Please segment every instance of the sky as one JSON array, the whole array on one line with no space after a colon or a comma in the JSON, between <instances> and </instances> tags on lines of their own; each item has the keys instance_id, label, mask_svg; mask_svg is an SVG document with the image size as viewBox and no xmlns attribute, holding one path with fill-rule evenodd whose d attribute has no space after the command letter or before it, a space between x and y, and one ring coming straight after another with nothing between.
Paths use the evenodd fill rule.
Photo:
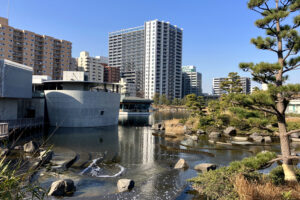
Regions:
<instances>
[{"instance_id":1,"label":"sky","mask_svg":"<svg viewBox=\"0 0 300 200\"><path fill-rule=\"evenodd\" d=\"M238 67L239 62L276 62L276 55L265 51L258 50L250 43L250 39L264 34L264 32L254 26L255 20L259 18L258 14L252 11L247 8L247 0L211 0L207 1L201 0L84 0L10 0L8 14L8 0L0 0L0 16L5 17L9 16L9 24L14 27L70 41L73 43L72 57L78 57L80 52L84 50L90 52L90 56L108 56L108 33L122 29L143 25L145 21L156 19L163 21L167 21L183 29L183 65L193 65L197 66L197 70L202 73L203 79L203 91L207 93L212 93L212 81L214 77L226 77L229 72L238 72L242 76L252 76L248 73L242 72ZM289 82L296 83L300 83L300 70L289 75L290 79Z\"/></svg>"}]
</instances>

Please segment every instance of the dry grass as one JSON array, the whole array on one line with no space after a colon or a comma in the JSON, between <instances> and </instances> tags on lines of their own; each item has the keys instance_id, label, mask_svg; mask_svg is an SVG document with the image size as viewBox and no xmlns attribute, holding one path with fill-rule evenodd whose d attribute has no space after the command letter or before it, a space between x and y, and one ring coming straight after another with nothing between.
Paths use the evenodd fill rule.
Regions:
<instances>
[{"instance_id":1,"label":"dry grass","mask_svg":"<svg viewBox=\"0 0 300 200\"><path fill-rule=\"evenodd\" d=\"M168 120L164 121L165 129L165 133L169 135L183 135L184 133L184 125L180 124L179 121L181 120L177 119L171 119L173 120Z\"/></svg>"},{"instance_id":2,"label":"dry grass","mask_svg":"<svg viewBox=\"0 0 300 200\"><path fill-rule=\"evenodd\" d=\"M192 130L197 130L199 125L199 118L197 117L189 117L185 124L186 126L191 127Z\"/></svg>"},{"instance_id":3,"label":"dry grass","mask_svg":"<svg viewBox=\"0 0 300 200\"><path fill-rule=\"evenodd\" d=\"M286 120L288 122L299 122L300 124L300 117L287 117Z\"/></svg>"},{"instance_id":4,"label":"dry grass","mask_svg":"<svg viewBox=\"0 0 300 200\"><path fill-rule=\"evenodd\" d=\"M234 185L235 189L239 195L239 199L242 200L299 200L300 198L300 187L299 185L289 186L276 186L270 182L267 182L258 184L254 182L248 182L243 175L239 175L235 180L235 181Z\"/></svg>"}]
</instances>

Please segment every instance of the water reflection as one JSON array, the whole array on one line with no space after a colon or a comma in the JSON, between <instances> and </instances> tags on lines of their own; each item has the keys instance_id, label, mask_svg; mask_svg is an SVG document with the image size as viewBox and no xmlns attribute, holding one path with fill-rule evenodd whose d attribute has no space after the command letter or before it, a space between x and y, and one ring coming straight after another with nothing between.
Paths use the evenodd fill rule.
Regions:
<instances>
[{"instance_id":1,"label":"water reflection","mask_svg":"<svg viewBox=\"0 0 300 200\"><path fill-rule=\"evenodd\" d=\"M206 162L215 163L220 166L228 165L228 163L234 160L239 160L256 152L263 150L280 150L276 147L231 147L236 150L202 150L215 154L215 157L210 157L200 154L191 154L166 151L160 148L160 144L171 146L175 148L185 148L177 143L168 141L161 137L153 137L150 125L161 120L184 117L186 113L154 113L149 116L132 116L120 118L119 125L99 128L59 128L49 139L48 144L53 146L55 152L73 151L80 155L80 160L76 162L84 163L86 160L89 165L82 168L73 166L66 174L76 181L77 189L74 198L83 199L162 199L192 199L192 195L188 195L183 192L187 185L186 179L196 176L197 172L193 169L195 165ZM130 178L135 180L136 186L134 190L128 193L116 194L116 183L119 178ZM91 164L92 160L97 158L106 153L106 161L113 161L114 164L106 165L102 163L97 165L97 171L98 178L88 173L80 174L84 169ZM191 146L203 148L208 147L212 148L217 146L208 143L207 138L203 137L198 143L189 139L184 143ZM187 171L174 170L173 167L179 158L184 158L188 163L190 167ZM120 170L120 165L125 169L120 176L114 177ZM46 187L52 182L48 181ZM54 129L49 129L50 134ZM300 148L296 146L293 148Z\"/></svg>"}]
</instances>

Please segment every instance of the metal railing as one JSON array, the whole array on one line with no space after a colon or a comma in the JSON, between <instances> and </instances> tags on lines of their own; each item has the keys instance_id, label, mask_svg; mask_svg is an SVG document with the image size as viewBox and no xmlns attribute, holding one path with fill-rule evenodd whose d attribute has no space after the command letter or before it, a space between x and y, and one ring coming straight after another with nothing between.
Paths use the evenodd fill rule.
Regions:
<instances>
[{"instance_id":1,"label":"metal railing","mask_svg":"<svg viewBox=\"0 0 300 200\"><path fill-rule=\"evenodd\" d=\"M38 117L40 118L25 118L13 120L1 120L0 123L1 124L5 123L8 124L8 131L13 129L17 129L28 128L42 126L44 125L44 118L42 117Z\"/></svg>"},{"instance_id":2,"label":"metal railing","mask_svg":"<svg viewBox=\"0 0 300 200\"><path fill-rule=\"evenodd\" d=\"M0 123L0 139L3 138L9 137L8 136L8 132L9 134L8 127L8 123Z\"/></svg>"}]
</instances>

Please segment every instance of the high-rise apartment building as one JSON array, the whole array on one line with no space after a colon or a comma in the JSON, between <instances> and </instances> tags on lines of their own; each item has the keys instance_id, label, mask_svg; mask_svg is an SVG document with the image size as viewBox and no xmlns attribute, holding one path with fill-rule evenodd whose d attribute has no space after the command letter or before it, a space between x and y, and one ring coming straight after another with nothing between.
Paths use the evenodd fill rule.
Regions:
<instances>
[{"instance_id":1,"label":"high-rise apartment building","mask_svg":"<svg viewBox=\"0 0 300 200\"><path fill-rule=\"evenodd\" d=\"M144 60L145 52L144 54L145 49L144 42L144 25L139 27L131 28L113 32L109 34L109 66L114 67L120 67L120 76L127 82L136 86L136 94L141 97L144 96L144 80L143 82L144 76Z\"/></svg>"},{"instance_id":2,"label":"high-rise apartment building","mask_svg":"<svg viewBox=\"0 0 300 200\"><path fill-rule=\"evenodd\" d=\"M136 84L136 91L138 97L153 98L155 93L161 94L165 94L170 98L181 98L181 75L182 53L182 29L172 25L168 22L164 22L155 20L145 22L143 26L127 29L115 32L109 34L109 66L115 66L120 68L121 77L123 77L130 83Z\"/></svg>"},{"instance_id":3,"label":"high-rise apartment building","mask_svg":"<svg viewBox=\"0 0 300 200\"><path fill-rule=\"evenodd\" d=\"M182 97L183 97L189 94L195 94L198 96L202 94L202 74L198 72L197 71L195 66L183 66L182 69Z\"/></svg>"},{"instance_id":4,"label":"high-rise apartment building","mask_svg":"<svg viewBox=\"0 0 300 200\"><path fill-rule=\"evenodd\" d=\"M80 57L77 58L77 62L78 68L80 71L85 71L88 76L88 80L90 81L99 82L103 82L104 80L104 66L108 65L107 64L107 58L105 57L95 56L97 57L91 57L87 51L83 51L81 52L80 53Z\"/></svg>"},{"instance_id":5,"label":"high-rise apartment building","mask_svg":"<svg viewBox=\"0 0 300 200\"><path fill-rule=\"evenodd\" d=\"M55 79L62 79L63 71L69 71L71 61L72 43L68 41L62 40L57 39L49 36L37 34L30 31L17 29L8 25L8 19L0 17L0 59L6 59L32 67L33 67L33 74L38 75L47 75Z\"/></svg>"},{"instance_id":6,"label":"high-rise apartment building","mask_svg":"<svg viewBox=\"0 0 300 200\"><path fill-rule=\"evenodd\" d=\"M120 80L120 68L118 67L104 66L104 82L113 83L118 83Z\"/></svg>"},{"instance_id":7,"label":"high-rise apartment building","mask_svg":"<svg viewBox=\"0 0 300 200\"><path fill-rule=\"evenodd\" d=\"M221 87L221 83L227 80L227 78L214 78L213 81L213 94L217 95L221 95L226 93L226 91L222 90ZM242 77L240 78L243 91L241 91L245 94L250 94L251 90L251 82L250 78L246 77Z\"/></svg>"}]
</instances>

